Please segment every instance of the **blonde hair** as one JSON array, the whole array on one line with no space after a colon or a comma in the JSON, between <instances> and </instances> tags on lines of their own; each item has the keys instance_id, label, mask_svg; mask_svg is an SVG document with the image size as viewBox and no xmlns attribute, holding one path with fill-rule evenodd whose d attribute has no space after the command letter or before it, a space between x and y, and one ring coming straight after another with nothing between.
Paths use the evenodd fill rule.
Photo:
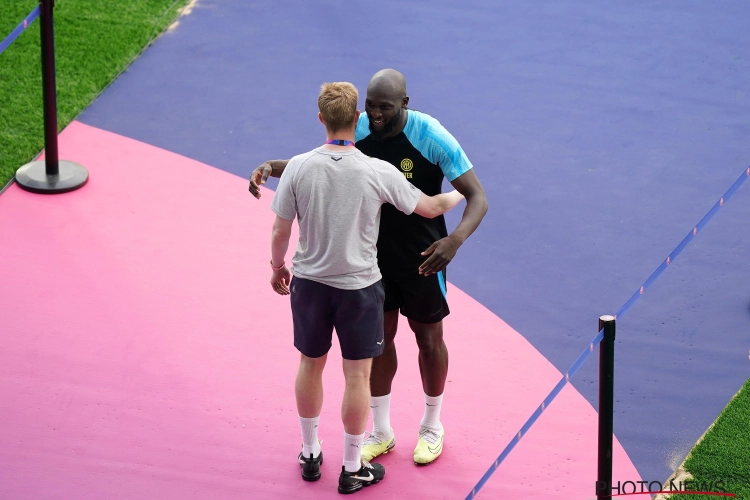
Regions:
<instances>
[{"instance_id":1,"label":"blonde hair","mask_svg":"<svg viewBox=\"0 0 750 500\"><path fill-rule=\"evenodd\" d=\"M358 92L354 85L348 82L323 83L318 99L318 104L321 115L326 124L327 128L330 132L334 132L352 127L357 108Z\"/></svg>"}]
</instances>

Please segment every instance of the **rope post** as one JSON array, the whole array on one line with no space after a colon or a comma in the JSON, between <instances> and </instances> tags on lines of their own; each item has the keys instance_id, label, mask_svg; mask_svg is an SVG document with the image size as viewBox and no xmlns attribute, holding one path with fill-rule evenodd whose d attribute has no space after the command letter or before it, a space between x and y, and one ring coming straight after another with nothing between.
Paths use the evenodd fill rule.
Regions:
<instances>
[{"instance_id":1,"label":"rope post","mask_svg":"<svg viewBox=\"0 0 750 500\"><path fill-rule=\"evenodd\" d=\"M54 0L41 0L40 5L41 9L40 16L42 76L45 144L45 160L31 162L21 167L16 173L16 182L23 188L29 191L48 194L68 192L83 186L88 181L88 172L84 167L76 163L64 160L60 161L58 157L58 144L55 66L53 17Z\"/></svg>"},{"instance_id":2,"label":"rope post","mask_svg":"<svg viewBox=\"0 0 750 500\"><path fill-rule=\"evenodd\" d=\"M611 498L612 479L613 440L614 365L615 329L616 320L614 316L604 315L599 318L599 331L603 330L603 339L600 344L598 410L598 456L597 479L597 500L603 500Z\"/></svg>"}]
</instances>

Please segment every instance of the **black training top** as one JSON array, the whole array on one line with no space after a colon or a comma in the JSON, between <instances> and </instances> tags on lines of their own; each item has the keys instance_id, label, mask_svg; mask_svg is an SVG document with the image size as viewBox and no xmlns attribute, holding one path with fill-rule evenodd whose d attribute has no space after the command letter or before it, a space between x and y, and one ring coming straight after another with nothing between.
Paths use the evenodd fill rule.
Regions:
<instances>
[{"instance_id":1,"label":"black training top","mask_svg":"<svg viewBox=\"0 0 750 500\"><path fill-rule=\"evenodd\" d=\"M407 122L402 132L392 138L376 139L371 135L367 115L362 112L356 131L356 147L366 155L389 162L426 195L432 196L440 193L443 177L451 181L471 169L472 165L456 140L438 121L426 114L408 109ZM378 262L381 272L389 274L394 273L415 272L426 258L420 254L436 241L448 235L443 215L428 219L416 214L406 215L387 203L382 206L379 237L377 242Z\"/></svg>"}]
</instances>

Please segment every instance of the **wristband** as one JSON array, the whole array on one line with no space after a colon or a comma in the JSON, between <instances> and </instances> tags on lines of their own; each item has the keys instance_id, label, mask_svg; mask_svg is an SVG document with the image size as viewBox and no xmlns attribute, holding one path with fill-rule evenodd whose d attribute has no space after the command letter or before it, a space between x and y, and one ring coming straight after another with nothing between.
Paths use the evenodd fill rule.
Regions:
<instances>
[{"instance_id":1,"label":"wristband","mask_svg":"<svg viewBox=\"0 0 750 500\"><path fill-rule=\"evenodd\" d=\"M276 267L273 265L273 261L271 259L270 264L273 271L278 271L284 268L285 266L285 262L282 262L282 264L280 266Z\"/></svg>"}]
</instances>

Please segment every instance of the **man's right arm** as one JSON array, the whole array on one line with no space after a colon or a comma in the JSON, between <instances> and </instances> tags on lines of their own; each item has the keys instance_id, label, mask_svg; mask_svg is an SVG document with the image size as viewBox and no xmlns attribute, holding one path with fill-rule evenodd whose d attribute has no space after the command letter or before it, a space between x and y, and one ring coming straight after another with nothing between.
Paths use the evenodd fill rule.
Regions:
<instances>
[{"instance_id":1,"label":"man's right arm","mask_svg":"<svg viewBox=\"0 0 750 500\"><path fill-rule=\"evenodd\" d=\"M413 212L426 218L433 218L443 214L456 206L460 201L464 199L464 196L456 190L454 190L448 193L444 193L433 196L427 196L423 192Z\"/></svg>"},{"instance_id":2,"label":"man's right arm","mask_svg":"<svg viewBox=\"0 0 750 500\"><path fill-rule=\"evenodd\" d=\"M379 173L384 201L391 204L399 210L407 214L415 213L423 217L432 219L445 213L457 205L464 197L461 193L455 190L448 193L443 193L432 196L426 195L404 178L401 173L385 162L380 162L382 168Z\"/></svg>"},{"instance_id":3,"label":"man's right arm","mask_svg":"<svg viewBox=\"0 0 750 500\"><path fill-rule=\"evenodd\" d=\"M258 200L261 196L260 185L265 184L269 175L272 177L281 177L281 176L289 161L290 160L270 160L263 163L259 166L251 173L249 190Z\"/></svg>"}]
</instances>

